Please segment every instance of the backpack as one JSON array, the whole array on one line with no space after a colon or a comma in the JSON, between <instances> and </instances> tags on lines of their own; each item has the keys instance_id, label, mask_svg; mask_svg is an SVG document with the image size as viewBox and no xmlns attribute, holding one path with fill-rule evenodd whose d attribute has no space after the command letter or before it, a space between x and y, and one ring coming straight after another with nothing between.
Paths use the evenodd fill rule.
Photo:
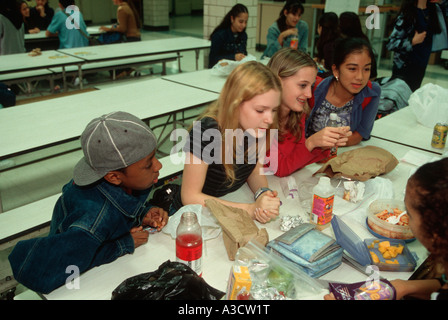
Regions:
<instances>
[{"instance_id":1,"label":"backpack","mask_svg":"<svg viewBox=\"0 0 448 320\"><path fill-rule=\"evenodd\" d=\"M379 104L378 108L377 119L403 108L408 105L408 101L412 93L412 92L408 85L402 79L398 78L383 77L383 78L376 79L381 88L381 95Z\"/></svg>"},{"instance_id":2,"label":"backpack","mask_svg":"<svg viewBox=\"0 0 448 320\"><path fill-rule=\"evenodd\" d=\"M3 105L3 107L8 107L15 106L16 102L16 96L14 92L6 85L5 84L0 82L0 105Z\"/></svg>"}]
</instances>

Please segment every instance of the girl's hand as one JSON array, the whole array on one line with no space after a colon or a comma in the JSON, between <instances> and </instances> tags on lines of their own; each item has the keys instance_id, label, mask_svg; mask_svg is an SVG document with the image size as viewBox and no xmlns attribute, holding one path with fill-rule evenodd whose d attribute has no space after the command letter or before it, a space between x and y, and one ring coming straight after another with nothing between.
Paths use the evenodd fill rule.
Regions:
<instances>
[{"instance_id":1,"label":"girl's hand","mask_svg":"<svg viewBox=\"0 0 448 320\"><path fill-rule=\"evenodd\" d=\"M245 55L241 53L237 53L236 55L235 53L235 61L240 61L246 57Z\"/></svg>"},{"instance_id":2,"label":"girl's hand","mask_svg":"<svg viewBox=\"0 0 448 320\"><path fill-rule=\"evenodd\" d=\"M261 223L266 223L275 218L279 215L280 200L278 196L278 191L266 191L259 196L255 203L255 206L253 218Z\"/></svg>"},{"instance_id":3,"label":"girl's hand","mask_svg":"<svg viewBox=\"0 0 448 320\"><path fill-rule=\"evenodd\" d=\"M419 44L423 43L423 42L426 37L426 31L422 32L423 33L418 33L416 30L414 36L412 40L412 44L413 46Z\"/></svg>"},{"instance_id":4,"label":"girl's hand","mask_svg":"<svg viewBox=\"0 0 448 320\"><path fill-rule=\"evenodd\" d=\"M281 33L280 34L278 37L278 42L283 46L284 39L289 36L292 35L298 35L298 29L294 27L286 30Z\"/></svg>"},{"instance_id":5,"label":"girl's hand","mask_svg":"<svg viewBox=\"0 0 448 320\"><path fill-rule=\"evenodd\" d=\"M324 148L329 148L337 146L345 146L348 140L348 138L353 133L350 131L350 127L346 126L344 127L326 127L312 135L306 140L305 145L310 152L315 148L319 147Z\"/></svg>"}]
</instances>

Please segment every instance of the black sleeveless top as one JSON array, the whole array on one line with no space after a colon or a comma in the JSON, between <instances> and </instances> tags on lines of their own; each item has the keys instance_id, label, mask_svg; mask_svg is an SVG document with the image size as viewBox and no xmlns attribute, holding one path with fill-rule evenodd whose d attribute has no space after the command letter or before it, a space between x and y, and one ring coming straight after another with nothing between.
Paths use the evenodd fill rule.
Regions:
<instances>
[{"instance_id":1,"label":"black sleeveless top","mask_svg":"<svg viewBox=\"0 0 448 320\"><path fill-rule=\"evenodd\" d=\"M221 134L219 130L218 123L212 118L206 117L194 123L193 128L190 132L183 150L186 153L191 153L197 158L208 164L207 172L202 191L205 194L216 197L220 197L239 189L246 181L255 168L258 157L245 156L240 159L237 159L234 165L235 175L236 179L232 185L226 178L225 170L222 163ZM182 206L180 194L179 191L175 198L173 205L176 211ZM246 150L251 143L248 139L244 139L244 150Z\"/></svg>"}]
</instances>

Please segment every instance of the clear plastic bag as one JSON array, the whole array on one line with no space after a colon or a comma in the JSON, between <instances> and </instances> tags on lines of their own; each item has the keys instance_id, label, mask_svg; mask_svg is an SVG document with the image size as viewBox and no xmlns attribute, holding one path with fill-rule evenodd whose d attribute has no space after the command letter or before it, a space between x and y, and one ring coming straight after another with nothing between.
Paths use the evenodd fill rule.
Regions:
<instances>
[{"instance_id":1,"label":"clear plastic bag","mask_svg":"<svg viewBox=\"0 0 448 320\"><path fill-rule=\"evenodd\" d=\"M246 62L251 61L256 61L256 57L250 54L249 53L246 57L239 61L238 61L223 59L219 61L213 66L211 70L211 74L221 76L227 76L239 65Z\"/></svg>"},{"instance_id":2,"label":"clear plastic bag","mask_svg":"<svg viewBox=\"0 0 448 320\"><path fill-rule=\"evenodd\" d=\"M251 274L252 283L252 287L250 291L251 299L259 299L263 300L284 298L298 300L308 300L321 299L329 291L321 285L317 280L312 278L305 273L290 262L274 254L265 252L262 246L251 240L246 246L238 250L235 260L235 264L248 267Z\"/></svg>"},{"instance_id":3,"label":"clear plastic bag","mask_svg":"<svg viewBox=\"0 0 448 320\"><path fill-rule=\"evenodd\" d=\"M448 122L448 109L445 104L448 100L448 90L432 83L428 83L418 89L413 93L411 95L408 102L409 106L415 114L417 121L423 125L432 129L437 122Z\"/></svg>"}]
</instances>

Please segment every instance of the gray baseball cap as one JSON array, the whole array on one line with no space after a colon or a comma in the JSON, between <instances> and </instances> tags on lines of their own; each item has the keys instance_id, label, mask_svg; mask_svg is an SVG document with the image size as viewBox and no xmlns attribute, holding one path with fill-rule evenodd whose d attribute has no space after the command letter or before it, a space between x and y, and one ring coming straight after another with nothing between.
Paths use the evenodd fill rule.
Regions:
<instances>
[{"instance_id":1,"label":"gray baseball cap","mask_svg":"<svg viewBox=\"0 0 448 320\"><path fill-rule=\"evenodd\" d=\"M141 120L135 116L125 112L114 112L94 119L87 125L81 136L81 145L83 150L84 156L77 164L74 169L74 181L77 185L82 186L91 184L103 178L108 172L127 167L151 154L157 148L157 140L154 134L148 126Z\"/></svg>"}]
</instances>

